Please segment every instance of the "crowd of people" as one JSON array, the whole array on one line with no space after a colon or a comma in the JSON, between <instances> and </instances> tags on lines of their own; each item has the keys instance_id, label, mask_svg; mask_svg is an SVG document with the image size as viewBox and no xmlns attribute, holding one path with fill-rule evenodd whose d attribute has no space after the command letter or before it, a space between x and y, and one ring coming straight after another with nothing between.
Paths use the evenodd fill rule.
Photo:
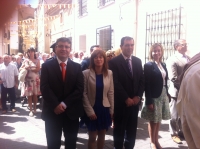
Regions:
<instances>
[{"instance_id":1,"label":"crowd of people","mask_svg":"<svg viewBox=\"0 0 200 149\"><path fill-rule=\"evenodd\" d=\"M159 129L162 120L169 120L170 135L174 142L181 144L181 138L186 140L190 149L199 149L200 145L198 141L199 121L198 115L200 112L198 107L199 103L197 99L199 95L195 96L198 91L200 83L195 79L199 79L199 64L200 56L198 55L191 59L186 55L187 49L187 44L185 39L178 39L174 43L175 54L168 58L165 64L163 61L164 49L160 43L156 43L152 45L149 51L150 61L143 65L140 59L132 55L134 48L134 42L133 38L126 36L121 39L120 48L115 52L111 50L105 52L99 45L95 45L90 48L90 56L84 56L84 52L71 52L71 42L68 38L62 37L58 39L51 47L54 51L50 54L40 54L33 48L28 49L25 54L10 55L6 54L0 57L1 91L1 95L2 115L7 113L6 101L9 96L10 102L10 111L15 112L15 107L16 95L19 97L27 97L30 111L29 116L33 116L37 112L36 107L38 96L41 95L44 101L41 118L45 121L45 129L48 149L59 149L61 145L61 136L64 131L65 149L75 149L79 127L86 125L88 132L88 149L104 149L104 144L106 131L110 128L113 122L113 131L114 145L115 149L121 149L125 146L125 149L130 149L134 148L137 130L137 125L139 109L144 95L145 101L141 113L141 117L149 122L148 127L151 149L162 149L162 143L159 142ZM21 91L19 96L17 89ZM188 101L193 99L194 103ZM186 81L191 81L191 85Z\"/></svg>"}]
</instances>

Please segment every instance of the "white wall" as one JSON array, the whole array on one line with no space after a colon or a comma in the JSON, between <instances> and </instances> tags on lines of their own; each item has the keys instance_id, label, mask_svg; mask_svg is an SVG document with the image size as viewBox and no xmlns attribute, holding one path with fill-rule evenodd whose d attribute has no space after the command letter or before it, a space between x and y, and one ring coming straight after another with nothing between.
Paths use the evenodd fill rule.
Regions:
<instances>
[{"instance_id":1,"label":"white wall","mask_svg":"<svg viewBox=\"0 0 200 149\"><path fill-rule=\"evenodd\" d=\"M88 12L87 16L79 17L78 14L78 6L76 5L75 9L72 10L72 14L69 16L65 15L65 21L63 26L60 26L59 21L59 17L57 21L53 21L53 25L51 26L52 32L52 37L51 42L56 40L58 38L66 35L66 37L72 36L72 47L74 51L79 51L80 49L79 39L80 35L85 35L86 37L85 43L87 52L89 52L89 48L96 43L96 29L104 26L111 25L113 32L113 45L114 49L119 47L120 43L120 39L124 36L130 36L136 38L135 49L135 53L137 57L141 58L144 63L145 53L146 13L152 13L177 8L181 5L183 7L182 12L182 20L183 26L182 31L184 34L183 36L187 41L189 43L188 48L188 54L191 56L200 51L197 47L199 47L198 37L200 36L200 9L198 8L200 5L200 1L198 0L149 0L138 0L139 3L138 8L138 20L136 23L136 11L135 6L136 0L115 0L115 2L109 5L102 8L97 8L97 1L92 0L88 0L87 10ZM42 41L42 36L40 41L39 46L44 47ZM137 26L137 37L135 37L136 33L136 24ZM56 30L52 29L56 27Z\"/></svg>"},{"instance_id":2,"label":"white wall","mask_svg":"<svg viewBox=\"0 0 200 149\"><path fill-rule=\"evenodd\" d=\"M18 10L15 10L10 19L10 22L17 22L14 24L10 24L10 30L9 28L10 32L10 47L11 53L14 52L14 54L17 53L18 48L19 44L18 31Z\"/></svg>"},{"instance_id":3,"label":"white wall","mask_svg":"<svg viewBox=\"0 0 200 149\"><path fill-rule=\"evenodd\" d=\"M134 34L135 13L135 3L134 1L126 0L117 0L113 3L107 6L100 8L97 7L97 1L92 0L88 0L88 3L87 8L88 14L87 15L82 17L78 17L78 6L76 9L75 26L76 30L75 37L78 42L78 40L80 35L86 35L86 48L88 53L91 46L96 44L96 29L102 27L109 25L111 25L113 31L112 35L113 34L112 38L114 38L113 45L113 49L119 48L120 44L120 41L123 36L129 36L134 37L135 33ZM79 44L76 44L76 49L79 48ZM121 5L121 10L120 8Z\"/></svg>"}]
</instances>

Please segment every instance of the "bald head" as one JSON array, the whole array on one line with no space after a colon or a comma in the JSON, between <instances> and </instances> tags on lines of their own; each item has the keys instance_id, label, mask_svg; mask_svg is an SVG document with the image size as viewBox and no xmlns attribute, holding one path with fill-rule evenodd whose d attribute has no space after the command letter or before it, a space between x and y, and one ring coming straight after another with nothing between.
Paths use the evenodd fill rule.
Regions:
<instances>
[{"instance_id":1,"label":"bald head","mask_svg":"<svg viewBox=\"0 0 200 149\"><path fill-rule=\"evenodd\" d=\"M8 55L3 55L3 60L5 65L8 65L10 62L10 56Z\"/></svg>"}]
</instances>

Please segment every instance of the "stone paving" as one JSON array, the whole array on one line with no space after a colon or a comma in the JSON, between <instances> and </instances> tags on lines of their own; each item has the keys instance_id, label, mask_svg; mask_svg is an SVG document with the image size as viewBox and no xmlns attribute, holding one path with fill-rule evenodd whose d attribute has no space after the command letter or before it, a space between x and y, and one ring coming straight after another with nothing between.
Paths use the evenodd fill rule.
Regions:
<instances>
[{"instance_id":1,"label":"stone paving","mask_svg":"<svg viewBox=\"0 0 200 149\"><path fill-rule=\"evenodd\" d=\"M28 117L28 111L27 107L22 107L20 103L16 103L16 108L17 112L13 113L14 112L9 112L4 115L0 114L0 149L46 149L46 140L44 128L44 122L40 119L41 111L41 107L42 106L38 105L37 113L35 117ZM184 140L182 145L178 145L171 140L168 129L168 121L163 121L161 125L159 136L160 143L163 147L163 149L188 149L187 144ZM149 138L147 128L147 122L139 117L138 125L137 138L136 142L135 149L150 149ZM87 141L88 137L86 129L80 129L79 131L77 145L77 149L87 149ZM106 133L105 144L105 149L113 149L113 143L112 128ZM64 146L62 144L61 149L64 149ZM61 140L64 140L63 136Z\"/></svg>"}]
</instances>

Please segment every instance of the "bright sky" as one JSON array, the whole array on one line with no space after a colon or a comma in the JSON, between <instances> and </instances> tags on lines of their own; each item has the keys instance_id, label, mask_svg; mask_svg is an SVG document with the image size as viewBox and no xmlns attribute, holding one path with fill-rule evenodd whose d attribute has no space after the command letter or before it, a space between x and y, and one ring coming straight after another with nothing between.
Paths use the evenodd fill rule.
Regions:
<instances>
[{"instance_id":1,"label":"bright sky","mask_svg":"<svg viewBox=\"0 0 200 149\"><path fill-rule=\"evenodd\" d=\"M30 3L31 7L36 8L38 4L38 0L20 0L19 4L20 3L21 4L25 4L29 5Z\"/></svg>"}]
</instances>

